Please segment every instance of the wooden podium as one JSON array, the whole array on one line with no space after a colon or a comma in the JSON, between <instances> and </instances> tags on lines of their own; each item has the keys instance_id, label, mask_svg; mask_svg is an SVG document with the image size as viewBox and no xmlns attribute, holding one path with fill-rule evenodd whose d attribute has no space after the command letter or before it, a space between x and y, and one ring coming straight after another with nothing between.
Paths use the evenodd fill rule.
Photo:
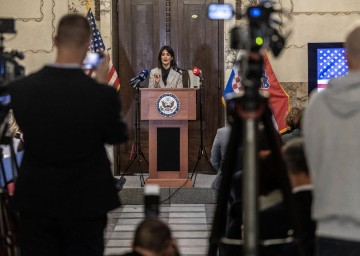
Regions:
<instances>
[{"instance_id":1,"label":"wooden podium","mask_svg":"<svg viewBox=\"0 0 360 256\"><path fill-rule=\"evenodd\" d=\"M192 88L178 88L174 89L170 88L141 88L141 120L149 120L149 176L144 184L157 184L161 187L178 187L183 186L188 187L192 187L192 182L188 177L188 120L196 120L196 89Z\"/></svg>"}]
</instances>

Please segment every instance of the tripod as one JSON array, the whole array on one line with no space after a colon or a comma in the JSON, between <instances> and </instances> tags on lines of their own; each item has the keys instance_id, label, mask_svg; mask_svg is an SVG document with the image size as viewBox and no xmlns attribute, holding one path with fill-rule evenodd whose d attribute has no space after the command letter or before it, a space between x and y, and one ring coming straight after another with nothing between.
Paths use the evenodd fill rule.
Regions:
<instances>
[{"instance_id":1,"label":"tripod","mask_svg":"<svg viewBox=\"0 0 360 256\"><path fill-rule=\"evenodd\" d=\"M202 157L204 157L206 161L214 172L216 172L208 157L203 141L203 117L202 113L203 97L202 95L203 87L204 80L201 76L200 79L200 86L199 90L200 104L199 111L200 109L200 143L198 151L197 161L194 168L190 179L192 180L195 173L195 177L193 183L193 188L195 185L196 178L197 176L198 168L197 168Z\"/></svg>"},{"instance_id":2,"label":"tripod","mask_svg":"<svg viewBox=\"0 0 360 256\"><path fill-rule=\"evenodd\" d=\"M149 164L143 153L141 149L140 140L140 94L139 85L138 83L133 86L136 88L135 103L135 141L132 143L130 155L130 159L126 167L122 176L120 177L124 177L127 172L136 160L137 160L139 173L140 173L140 179L141 187L143 187L145 183L143 172L141 168L141 161L144 160L148 166Z\"/></svg>"},{"instance_id":3,"label":"tripod","mask_svg":"<svg viewBox=\"0 0 360 256\"><path fill-rule=\"evenodd\" d=\"M241 97L234 98L234 109L232 112L234 122L231 126L231 130L228 144L226 150L225 158L221 167L223 174L215 212L208 255L215 256L218 248L218 244L226 244L225 255L234 255L255 256L259 255L261 242L259 239L259 214L258 199L260 187L258 181L260 176L259 171L258 137L259 131L259 123L261 122L264 127L263 133L268 143L274 163L274 168L276 172L274 179L276 179L283 196L284 204L287 214L291 217L296 237L302 237L302 230L297 221L295 208L292 199L290 186L285 165L282 159L279 139L276 135L276 131L272 122L272 114L267 102L267 98L261 95L258 90L260 84L261 70L263 60L259 55L260 59L256 61L250 60L249 64L250 68L249 78L243 82L245 91ZM236 184L237 189L242 185L242 191L236 192L240 194L240 207L231 209L233 215L237 218L242 218L236 231L231 234L226 227L228 217L227 212L228 202L231 189L236 189L232 184L233 175L236 169L235 167L239 157L243 157L243 161L242 184ZM240 144L244 148L244 152L243 156L236 155ZM240 228L242 224L244 225L243 236Z\"/></svg>"},{"instance_id":4,"label":"tripod","mask_svg":"<svg viewBox=\"0 0 360 256\"><path fill-rule=\"evenodd\" d=\"M20 254L18 246L18 242L16 238L17 228L17 216L12 204L13 185L11 189L9 185L14 184L15 177L17 177L19 168L17 159L13 143L12 138L7 136L4 136L2 131L0 139L1 144L8 145L10 150L10 156L9 163L5 165L3 156L4 156L2 147L0 147L0 170L1 168L0 176L3 182L1 184L3 187L0 192L0 254L3 255L15 256ZM8 168L6 173L5 166L12 169L10 171ZM8 174L12 177L8 179L7 174ZM4 126L7 127L7 124Z\"/></svg>"}]
</instances>

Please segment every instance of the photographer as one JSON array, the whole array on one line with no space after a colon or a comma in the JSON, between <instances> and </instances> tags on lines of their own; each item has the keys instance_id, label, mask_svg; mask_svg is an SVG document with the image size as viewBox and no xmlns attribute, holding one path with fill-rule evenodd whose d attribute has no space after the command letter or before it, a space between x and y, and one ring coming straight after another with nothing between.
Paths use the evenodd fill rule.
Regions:
<instances>
[{"instance_id":1,"label":"photographer","mask_svg":"<svg viewBox=\"0 0 360 256\"><path fill-rule=\"evenodd\" d=\"M103 255L104 245L103 233L107 220L107 212L120 206L109 163L103 143L114 144L121 143L127 139L127 128L120 115L120 104L118 95L115 89L105 85L109 58L105 53L106 61L100 63L96 70L96 80L86 75L81 66L89 47L91 33L89 24L86 18L77 14L68 14L60 20L54 42L57 52L55 63L44 66L41 70L10 84L11 103L16 121L24 135L24 154L15 190L15 205L20 215L19 230L21 252L23 256L60 255L94 255L98 256Z\"/></svg>"}]
</instances>

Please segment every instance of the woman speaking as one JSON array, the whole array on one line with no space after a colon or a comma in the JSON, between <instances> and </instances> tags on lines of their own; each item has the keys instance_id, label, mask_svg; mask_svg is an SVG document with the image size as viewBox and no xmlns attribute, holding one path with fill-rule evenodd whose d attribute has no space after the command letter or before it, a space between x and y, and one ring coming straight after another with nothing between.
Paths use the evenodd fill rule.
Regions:
<instances>
[{"instance_id":1,"label":"woman speaking","mask_svg":"<svg viewBox=\"0 0 360 256\"><path fill-rule=\"evenodd\" d=\"M169 46L163 46L160 50L158 56L158 67L152 69L150 73L149 84L149 88L183 88L183 84L181 71L178 71L176 62L174 58L174 50Z\"/></svg>"}]
</instances>

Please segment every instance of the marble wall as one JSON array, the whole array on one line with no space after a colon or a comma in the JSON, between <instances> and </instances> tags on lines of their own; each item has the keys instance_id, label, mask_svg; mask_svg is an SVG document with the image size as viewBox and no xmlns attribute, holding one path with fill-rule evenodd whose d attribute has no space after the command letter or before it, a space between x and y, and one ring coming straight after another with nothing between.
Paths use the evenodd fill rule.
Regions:
<instances>
[{"instance_id":1,"label":"marble wall","mask_svg":"<svg viewBox=\"0 0 360 256\"><path fill-rule=\"evenodd\" d=\"M5 18L15 18L16 34L5 34L4 46L6 51L16 49L25 53L25 59L19 62L26 67L25 68L27 74L37 70L42 67L44 63L53 62L55 55L55 51L52 40L59 19L65 14L71 12L76 12L86 14L87 10L87 0L21 0L0 0L0 17ZM95 11L95 3L99 2L100 19L97 24L101 32L106 47L111 51L111 0L91 0L91 9Z\"/></svg>"}]
</instances>

